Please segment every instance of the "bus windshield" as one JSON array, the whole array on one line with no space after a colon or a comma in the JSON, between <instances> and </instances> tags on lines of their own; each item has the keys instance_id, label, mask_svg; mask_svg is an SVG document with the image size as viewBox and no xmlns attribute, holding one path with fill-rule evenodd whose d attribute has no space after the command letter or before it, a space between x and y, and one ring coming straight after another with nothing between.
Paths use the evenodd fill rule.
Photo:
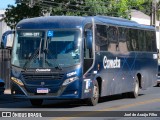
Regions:
<instances>
[{"instance_id":1,"label":"bus windshield","mask_svg":"<svg viewBox=\"0 0 160 120\"><path fill-rule=\"evenodd\" d=\"M26 68L58 68L69 67L80 63L80 31L76 30L64 30L66 31L55 30L49 31L53 34L48 34L48 31L34 31L18 30L16 34L16 38L14 43L12 55L12 65L20 67L25 69Z\"/></svg>"}]
</instances>

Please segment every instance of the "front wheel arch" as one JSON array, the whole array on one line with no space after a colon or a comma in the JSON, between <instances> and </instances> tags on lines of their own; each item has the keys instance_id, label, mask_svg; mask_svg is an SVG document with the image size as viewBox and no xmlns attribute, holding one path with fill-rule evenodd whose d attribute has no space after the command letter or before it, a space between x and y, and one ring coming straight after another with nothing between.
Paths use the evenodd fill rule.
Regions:
<instances>
[{"instance_id":1,"label":"front wheel arch","mask_svg":"<svg viewBox=\"0 0 160 120\"><path fill-rule=\"evenodd\" d=\"M98 83L99 89L99 98L101 96L102 90L102 78L101 77L97 77L96 79Z\"/></svg>"},{"instance_id":2,"label":"front wheel arch","mask_svg":"<svg viewBox=\"0 0 160 120\"><path fill-rule=\"evenodd\" d=\"M93 80L93 86L91 96L89 99L88 97L87 104L91 106L95 106L98 102L99 98L99 85L96 79L94 82Z\"/></svg>"}]
</instances>

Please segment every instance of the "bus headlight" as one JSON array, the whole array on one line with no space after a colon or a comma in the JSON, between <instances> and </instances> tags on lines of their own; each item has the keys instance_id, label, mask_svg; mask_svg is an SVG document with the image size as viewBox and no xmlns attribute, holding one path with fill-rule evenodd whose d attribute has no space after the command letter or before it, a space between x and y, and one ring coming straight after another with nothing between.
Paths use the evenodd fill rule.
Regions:
<instances>
[{"instance_id":1,"label":"bus headlight","mask_svg":"<svg viewBox=\"0 0 160 120\"><path fill-rule=\"evenodd\" d=\"M77 75L76 77L72 77L65 80L62 85L64 86L69 84L78 79Z\"/></svg>"},{"instance_id":2,"label":"bus headlight","mask_svg":"<svg viewBox=\"0 0 160 120\"><path fill-rule=\"evenodd\" d=\"M21 80L14 77L11 77L11 80L21 86L24 86L23 82Z\"/></svg>"}]
</instances>

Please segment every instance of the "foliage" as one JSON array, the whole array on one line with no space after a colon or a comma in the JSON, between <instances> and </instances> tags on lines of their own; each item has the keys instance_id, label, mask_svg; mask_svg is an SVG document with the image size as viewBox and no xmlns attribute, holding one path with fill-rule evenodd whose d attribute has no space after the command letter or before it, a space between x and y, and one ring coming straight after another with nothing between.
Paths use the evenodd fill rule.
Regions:
<instances>
[{"instance_id":1,"label":"foliage","mask_svg":"<svg viewBox=\"0 0 160 120\"><path fill-rule=\"evenodd\" d=\"M160 20L160 1L158 2L156 8L157 6L157 12L156 10L157 14L157 19Z\"/></svg>"},{"instance_id":2,"label":"foliage","mask_svg":"<svg viewBox=\"0 0 160 120\"><path fill-rule=\"evenodd\" d=\"M113 16L117 17L130 18L130 10L133 9L141 10L150 15L151 13L150 5L151 5L152 0L78 0L80 1L74 0L34 0L34 2L31 6L30 4L30 0L23 0L23 3L17 4L17 6L16 7L12 6L8 6L8 7L6 10L6 17L4 18L8 26L9 26L13 29L19 21L25 18L29 18L33 17L40 16L45 13L49 11L50 15L60 15L85 16L102 15Z\"/></svg>"},{"instance_id":3,"label":"foliage","mask_svg":"<svg viewBox=\"0 0 160 120\"><path fill-rule=\"evenodd\" d=\"M139 10L146 14L150 16L152 11L152 0L138 0L137 3L133 2L133 0L130 0L130 4L134 7L131 8L134 9ZM132 1L132 2L131 3L131 1Z\"/></svg>"},{"instance_id":4,"label":"foliage","mask_svg":"<svg viewBox=\"0 0 160 120\"><path fill-rule=\"evenodd\" d=\"M129 20L130 16L130 10L133 9L143 10L147 8L140 5L142 5L147 2L146 1L146 0L82 0L79 2L78 2L75 0L54 0L54 2L53 2L50 0L44 0L44 4L45 3L50 6L52 6L52 10L51 15L78 15L82 16L86 15L88 16L99 15L103 15L119 17L128 18ZM147 0L148 1L150 0ZM45 2L46 1L48 2Z\"/></svg>"},{"instance_id":5,"label":"foliage","mask_svg":"<svg viewBox=\"0 0 160 120\"><path fill-rule=\"evenodd\" d=\"M23 3L21 4L17 4L17 5L16 7L11 5L7 6L9 7L7 8L5 13L6 17L4 19L7 24L7 25L11 27L11 29L14 29L16 25L19 21L23 19L28 18L39 16L40 16L40 10L39 6L36 6L36 5L33 7L32 8L27 5Z\"/></svg>"}]
</instances>

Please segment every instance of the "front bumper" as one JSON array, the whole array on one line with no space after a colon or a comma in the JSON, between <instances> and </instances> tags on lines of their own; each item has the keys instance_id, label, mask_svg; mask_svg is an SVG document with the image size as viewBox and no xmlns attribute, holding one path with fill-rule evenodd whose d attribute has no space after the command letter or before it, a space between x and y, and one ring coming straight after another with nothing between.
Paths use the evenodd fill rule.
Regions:
<instances>
[{"instance_id":1,"label":"front bumper","mask_svg":"<svg viewBox=\"0 0 160 120\"><path fill-rule=\"evenodd\" d=\"M11 82L11 92L14 98L30 99L79 99L80 97L80 93L77 91L79 91L78 89L74 89L74 88L78 88L76 80L75 82L72 83L67 86L64 86L60 87L60 89L54 93L36 94L38 93L32 92L34 93L29 92L24 86L20 86L16 84L13 82ZM38 88L38 86L37 86L33 86L31 87ZM75 87L76 85L77 87Z\"/></svg>"}]
</instances>

